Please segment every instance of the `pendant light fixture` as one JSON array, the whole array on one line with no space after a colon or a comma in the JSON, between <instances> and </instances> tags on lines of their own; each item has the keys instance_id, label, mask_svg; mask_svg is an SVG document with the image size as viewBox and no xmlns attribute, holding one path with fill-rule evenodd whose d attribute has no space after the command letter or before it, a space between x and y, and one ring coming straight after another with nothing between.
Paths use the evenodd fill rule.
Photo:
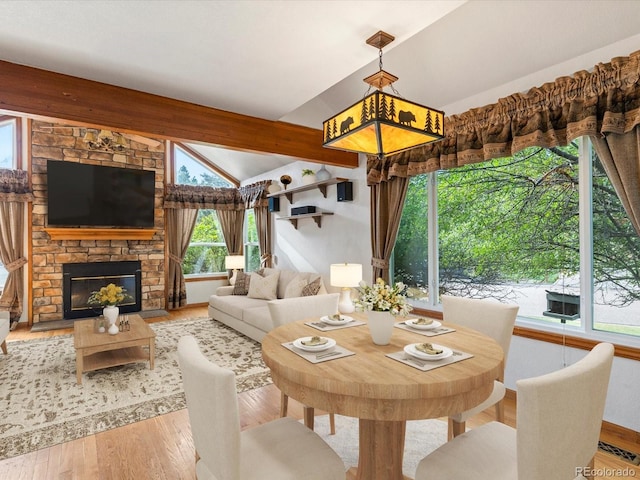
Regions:
<instances>
[{"instance_id":1,"label":"pendant light fixture","mask_svg":"<svg viewBox=\"0 0 640 480\"><path fill-rule=\"evenodd\" d=\"M363 80L370 86L363 99L323 122L324 147L374 155L381 157L440 140L444 137L444 112L409 101L401 97L392 84L399 78L383 70L382 65L382 49L396 38L380 30L365 42L379 50L379 71ZM394 94L387 93L382 90L389 85ZM369 94L372 87L377 90Z\"/></svg>"}]
</instances>

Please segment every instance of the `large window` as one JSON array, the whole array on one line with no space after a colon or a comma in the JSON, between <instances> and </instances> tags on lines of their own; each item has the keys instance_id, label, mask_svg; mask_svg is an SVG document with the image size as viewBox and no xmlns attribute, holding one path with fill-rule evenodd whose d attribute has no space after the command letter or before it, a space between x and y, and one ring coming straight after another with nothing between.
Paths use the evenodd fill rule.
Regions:
<instances>
[{"instance_id":1,"label":"large window","mask_svg":"<svg viewBox=\"0 0 640 480\"><path fill-rule=\"evenodd\" d=\"M4 116L0 115L0 168L11 169L17 168L19 159L18 138L19 123L17 118ZM0 261L0 293L3 289L8 275L8 273Z\"/></svg>"},{"instance_id":2,"label":"large window","mask_svg":"<svg viewBox=\"0 0 640 480\"><path fill-rule=\"evenodd\" d=\"M633 229L597 157L584 138L584 147L579 148L580 141L563 148L529 148L513 156L412 178L410 183L393 259L394 281L401 280L410 285L414 304L430 308L438 304L440 294L496 299L520 305L519 320L542 326L588 331L604 331L640 336L640 238ZM427 238L438 239L429 243Z\"/></svg>"},{"instance_id":3,"label":"large window","mask_svg":"<svg viewBox=\"0 0 640 480\"><path fill-rule=\"evenodd\" d=\"M17 167L18 156L17 133L18 126L16 118L8 117L0 115L0 168L12 169Z\"/></svg>"},{"instance_id":4,"label":"large window","mask_svg":"<svg viewBox=\"0 0 640 480\"><path fill-rule=\"evenodd\" d=\"M200 209L198 213L197 222L192 235L191 240L183 261L183 271L186 276L220 273L226 274L224 262L227 250L219 221L215 210ZM173 145L175 172L175 184L204 185L216 187L231 187L235 186L207 166L181 148Z\"/></svg>"},{"instance_id":5,"label":"large window","mask_svg":"<svg viewBox=\"0 0 640 480\"><path fill-rule=\"evenodd\" d=\"M247 209L245 215L244 240L245 271L255 271L260 269L260 252L255 217L255 213L253 209Z\"/></svg>"}]
</instances>

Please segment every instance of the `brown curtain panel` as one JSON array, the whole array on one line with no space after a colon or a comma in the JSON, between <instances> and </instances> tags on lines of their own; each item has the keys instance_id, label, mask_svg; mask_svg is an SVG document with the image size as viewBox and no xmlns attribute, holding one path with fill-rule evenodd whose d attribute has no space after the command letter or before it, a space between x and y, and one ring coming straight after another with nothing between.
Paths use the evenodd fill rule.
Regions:
<instances>
[{"instance_id":1,"label":"brown curtain panel","mask_svg":"<svg viewBox=\"0 0 640 480\"><path fill-rule=\"evenodd\" d=\"M611 133L604 136L596 136L590 137L602 164L636 231L640 236L640 127L635 127L631 132L620 134Z\"/></svg>"},{"instance_id":2,"label":"brown curtain panel","mask_svg":"<svg viewBox=\"0 0 640 480\"><path fill-rule=\"evenodd\" d=\"M272 267L272 237L271 232L272 228L271 219L271 215L267 207L256 207L254 210L260 253L260 266L263 268L267 268Z\"/></svg>"},{"instance_id":3,"label":"brown curtain panel","mask_svg":"<svg viewBox=\"0 0 640 480\"><path fill-rule=\"evenodd\" d=\"M186 285L182 269L182 262L190 241L191 236L196 223L198 211L197 209L179 209L173 208L165 210L166 234L166 240L168 247L169 255L168 270L168 294L167 305L169 309L175 309L187 305Z\"/></svg>"},{"instance_id":4,"label":"brown curtain panel","mask_svg":"<svg viewBox=\"0 0 640 480\"><path fill-rule=\"evenodd\" d=\"M28 171L7 169L0 169L0 261L9 273L0 298L0 309L9 311L11 326L15 325L19 321L23 310L24 282L24 266L27 262L23 252L24 236L24 204L33 200L33 195L29 183Z\"/></svg>"},{"instance_id":5,"label":"brown curtain panel","mask_svg":"<svg viewBox=\"0 0 640 480\"><path fill-rule=\"evenodd\" d=\"M28 262L23 253L24 213L24 202L16 202L0 201L0 260L9 274L0 297L0 309L9 311L11 324L18 322L23 310L24 282L24 265Z\"/></svg>"},{"instance_id":6,"label":"brown curtain panel","mask_svg":"<svg viewBox=\"0 0 640 480\"><path fill-rule=\"evenodd\" d=\"M582 71L532 89L525 93L517 93L484 107L473 109L459 115L453 115L445 119L446 136L444 140L411 150L386 158L369 157L367 163L367 180L370 185L384 182L394 177L409 177L438 170L509 156L527 147L549 147L566 145L575 138L586 135L599 138L613 134L622 135L632 132L640 123L640 50L627 57L617 57L606 63L595 65L591 71Z\"/></svg>"},{"instance_id":7,"label":"brown curtain panel","mask_svg":"<svg viewBox=\"0 0 640 480\"><path fill-rule=\"evenodd\" d=\"M227 249L229 255L243 255L243 229L245 210L242 210L231 210L217 211L216 213L220 222Z\"/></svg>"},{"instance_id":8,"label":"brown curtain panel","mask_svg":"<svg viewBox=\"0 0 640 480\"><path fill-rule=\"evenodd\" d=\"M396 177L389 181L372 185L370 193L371 237L372 252L373 282L379 277L389 283L389 262L396 239L409 182L408 178Z\"/></svg>"}]
</instances>

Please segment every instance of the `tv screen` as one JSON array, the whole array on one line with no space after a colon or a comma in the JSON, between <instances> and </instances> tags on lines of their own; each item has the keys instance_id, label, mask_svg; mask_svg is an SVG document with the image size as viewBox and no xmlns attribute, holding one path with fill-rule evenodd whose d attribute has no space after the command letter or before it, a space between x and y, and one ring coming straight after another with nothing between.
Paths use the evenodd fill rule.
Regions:
<instances>
[{"instance_id":1,"label":"tv screen","mask_svg":"<svg viewBox=\"0 0 640 480\"><path fill-rule=\"evenodd\" d=\"M155 172L150 171L49 160L47 164L48 198L48 226L57 227L114 227L149 228L154 226L155 185Z\"/></svg>"}]
</instances>

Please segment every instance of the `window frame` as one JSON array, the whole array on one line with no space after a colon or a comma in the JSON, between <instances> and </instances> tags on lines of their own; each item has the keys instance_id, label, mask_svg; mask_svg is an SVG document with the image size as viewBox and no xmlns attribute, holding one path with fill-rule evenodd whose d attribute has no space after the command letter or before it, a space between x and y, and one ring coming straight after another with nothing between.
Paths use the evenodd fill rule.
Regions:
<instances>
[{"instance_id":1,"label":"window frame","mask_svg":"<svg viewBox=\"0 0 640 480\"><path fill-rule=\"evenodd\" d=\"M11 123L13 123L14 134L13 139L13 153L14 153L12 166L9 168L14 169L18 169L22 168L22 123L20 117L16 117L5 115L0 114L0 125Z\"/></svg>"},{"instance_id":2,"label":"window frame","mask_svg":"<svg viewBox=\"0 0 640 480\"><path fill-rule=\"evenodd\" d=\"M592 169L591 155L593 147L588 137L581 137L576 140L579 146L579 222L580 268L580 325L544 323L518 315L514 333L527 337L567 345L567 339L572 337L571 345L580 348L590 348L591 342L610 342L632 351L623 356L635 359L640 359L640 336L596 330L594 324L593 256ZM428 172L427 189L428 201L427 220L428 224L427 235L429 298L415 307L415 312L434 313L438 316L442 315L442 305L438 294L439 286L439 266L437 172ZM436 295L431 294L435 291Z\"/></svg>"}]
</instances>

